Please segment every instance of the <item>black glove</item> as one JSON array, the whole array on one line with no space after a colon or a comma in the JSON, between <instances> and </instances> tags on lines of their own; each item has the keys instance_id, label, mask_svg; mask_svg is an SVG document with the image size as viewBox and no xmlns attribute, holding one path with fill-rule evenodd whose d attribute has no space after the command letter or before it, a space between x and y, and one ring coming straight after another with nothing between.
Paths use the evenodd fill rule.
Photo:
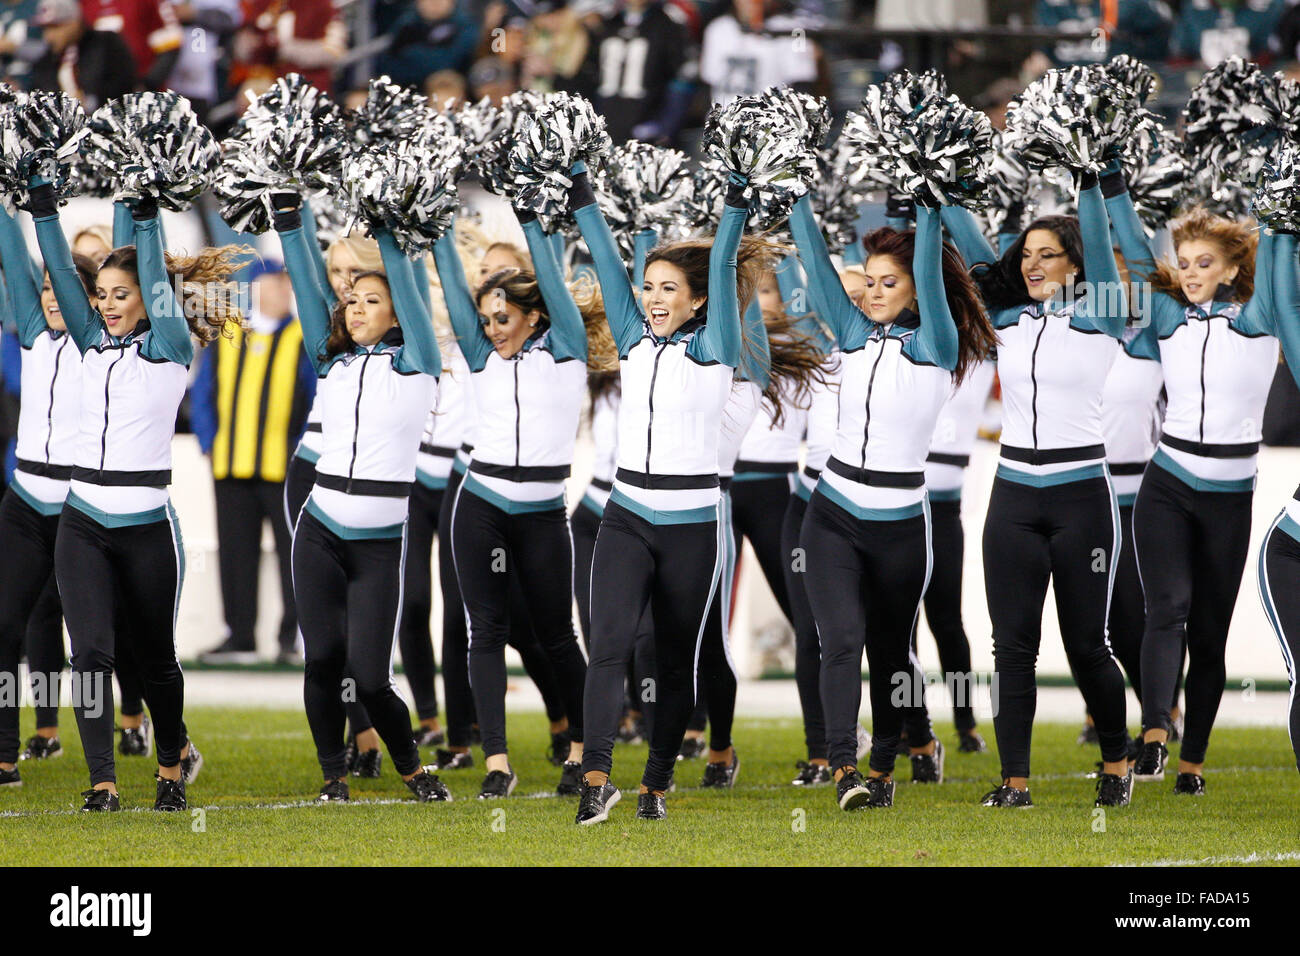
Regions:
<instances>
[{"instance_id":1,"label":"black glove","mask_svg":"<svg viewBox=\"0 0 1300 956\"><path fill-rule=\"evenodd\" d=\"M130 205L133 220L139 222L145 222L151 220L157 216L158 212L158 206L156 200L152 197L147 196L133 201Z\"/></svg>"},{"instance_id":2,"label":"black glove","mask_svg":"<svg viewBox=\"0 0 1300 956\"><path fill-rule=\"evenodd\" d=\"M886 213L886 219L915 220L916 214L914 201L908 197L891 194L887 196Z\"/></svg>"},{"instance_id":3,"label":"black glove","mask_svg":"<svg viewBox=\"0 0 1300 956\"><path fill-rule=\"evenodd\" d=\"M1023 201L1017 201L1008 205L1006 212L1006 225L1014 226L1017 232L1024 218L1025 209L1025 205Z\"/></svg>"},{"instance_id":4,"label":"black glove","mask_svg":"<svg viewBox=\"0 0 1300 956\"><path fill-rule=\"evenodd\" d=\"M1122 168L1118 162L1112 162L1100 177L1100 185L1103 197L1110 198L1121 195L1127 190L1126 179Z\"/></svg>"},{"instance_id":5,"label":"black glove","mask_svg":"<svg viewBox=\"0 0 1300 956\"><path fill-rule=\"evenodd\" d=\"M572 175L572 184L569 190L569 209L574 212L581 208L596 203L596 199L586 168L582 172L577 172Z\"/></svg>"},{"instance_id":6,"label":"black glove","mask_svg":"<svg viewBox=\"0 0 1300 956\"><path fill-rule=\"evenodd\" d=\"M1094 187L1099 184L1099 178L1097 174L1089 170L1086 170L1076 173L1076 183L1080 192Z\"/></svg>"},{"instance_id":7,"label":"black glove","mask_svg":"<svg viewBox=\"0 0 1300 956\"><path fill-rule=\"evenodd\" d=\"M737 173L729 173L727 188L724 199L725 205L736 208L748 208L749 200L747 193L749 186L747 178Z\"/></svg>"},{"instance_id":8,"label":"black glove","mask_svg":"<svg viewBox=\"0 0 1300 956\"><path fill-rule=\"evenodd\" d=\"M34 219L40 219L53 217L57 215L58 204L56 191L53 185L49 184L36 185L28 189L26 208Z\"/></svg>"},{"instance_id":9,"label":"black glove","mask_svg":"<svg viewBox=\"0 0 1300 956\"><path fill-rule=\"evenodd\" d=\"M302 226L301 208L301 198L297 193L288 192L271 194L271 202L273 214L274 228L279 232L291 231Z\"/></svg>"},{"instance_id":10,"label":"black glove","mask_svg":"<svg viewBox=\"0 0 1300 956\"><path fill-rule=\"evenodd\" d=\"M521 225L537 220L537 213L534 211L515 207L514 212L517 219Z\"/></svg>"}]
</instances>

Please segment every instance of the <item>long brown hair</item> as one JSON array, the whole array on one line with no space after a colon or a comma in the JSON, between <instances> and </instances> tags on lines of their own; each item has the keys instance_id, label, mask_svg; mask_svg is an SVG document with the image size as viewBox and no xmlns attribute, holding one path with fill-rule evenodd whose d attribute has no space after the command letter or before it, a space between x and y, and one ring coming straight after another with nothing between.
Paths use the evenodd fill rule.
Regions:
<instances>
[{"instance_id":1,"label":"long brown hair","mask_svg":"<svg viewBox=\"0 0 1300 956\"><path fill-rule=\"evenodd\" d=\"M951 243L944 241L942 245L941 269L946 299L956 325L958 337L958 359L953 373L954 383L960 383L968 371L986 357L996 345L996 336L980 296L963 260ZM893 258L911 277L915 242L915 230L899 231L883 226L864 237L864 246L867 258L878 255Z\"/></svg>"},{"instance_id":2,"label":"long brown hair","mask_svg":"<svg viewBox=\"0 0 1300 956\"><path fill-rule=\"evenodd\" d=\"M594 371L612 371L618 368L617 352L605 318L603 301L590 280L580 280L572 286L571 293L582 317L588 344L588 367ZM550 325L549 312L534 273L517 269L507 268L494 273L481 283L474 295L475 305L488 293L499 291L507 301L527 313L534 310L539 311L540 321Z\"/></svg>"},{"instance_id":3,"label":"long brown hair","mask_svg":"<svg viewBox=\"0 0 1300 956\"><path fill-rule=\"evenodd\" d=\"M193 257L164 253L165 267L170 282L180 278L183 313L191 332L201 345L207 345L221 335L232 337L234 327L242 324L238 291L231 279L232 275L248 263L243 257L255 255L254 249L241 245L226 245L219 247L206 247ZM134 244L113 249L98 267L96 274L108 268L117 269L135 277L139 287L138 255Z\"/></svg>"},{"instance_id":4,"label":"long brown hair","mask_svg":"<svg viewBox=\"0 0 1300 956\"><path fill-rule=\"evenodd\" d=\"M1254 293L1255 255L1258 244L1258 234L1246 224L1215 215L1199 205L1171 224L1171 234L1175 251L1185 242L1201 240L1214 244L1229 261L1238 267L1237 275L1231 286L1233 300L1240 303L1248 302ZM1185 305L1190 304L1182 290L1177 268L1172 264L1162 261L1157 263L1151 280L1154 290L1166 293Z\"/></svg>"},{"instance_id":5,"label":"long brown hair","mask_svg":"<svg viewBox=\"0 0 1300 956\"><path fill-rule=\"evenodd\" d=\"M811 407L813 383L825 383L825 354L817 341L799 328L795 319L784 313L764 318L770 357L770 381L762 396L772 410L771 419L773 428L781 426L787 404L803 410Z\"/></svg>"}]
</instances>

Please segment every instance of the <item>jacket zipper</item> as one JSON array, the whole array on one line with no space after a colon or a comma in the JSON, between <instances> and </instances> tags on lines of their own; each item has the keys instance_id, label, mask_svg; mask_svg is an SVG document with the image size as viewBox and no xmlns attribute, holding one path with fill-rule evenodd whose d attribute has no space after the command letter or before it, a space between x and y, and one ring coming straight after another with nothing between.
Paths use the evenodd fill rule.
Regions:
<instances>
[{"instance_id":1,"label":"jacket zipper","mask_svg":"<svg viewBox=\"0 0 1300 956\"><path fill-rule=\"evenodd\" d=\"M1206 334L1203 341L1200 376L1201 396L1201 404L1199 430L1199 441L1204 444L1204 425L1206 405L1206 358L1211 327L1209 319L1205 322Z\"/></svg>"},{"instance_id":2,"label":"jacket zipper","mask_svg":"<svg viewBox=\"0 0 1300 956\"><path fill-rule=\"evenodd\" d=\"M1035 341L1035 345L1031 355L1032 411L1032 433L1034 450L1038 451L1037 426L1037 399L1038 385L1036 375L1036 362L1038 349L1047 326L1047 318L1044 314L1042 325Z\"/></svg>"},{"instance_id":3,"label":"jacket zipper","mask_svg":"<svg viewBox=\"0 0 1300 956\"><path fill-rule=\"evenodd\" d=\"M519 360L516 358L514 362L514 396L516 415L516 446L515 467L520 468L521 422L521 414L519 396L519 380L518 376L519 368Z\"/></svg>"},{"instance_id":4,"label":"jacket zipper","mask_svg":"<svg viewBox=\"0 0 1300 956\"><path fill-rule=\"evenodd\" d=\"M650 467L654 406L654 391L660 359L669 342L665 341L659 348L655 358L649 392L649 417L647 427L647 441L645 467L645 472L648 476L651 472Z\"/></svg>"},{"instance_id":5,"label":"jacket zipper","mask_svg":"<svg viewBox=\"0 0 1300 956\"><path fill-rule=\"evenodd\" d=\"M67 336L55 353L54 373L51 379L49 395L50 400L47 417L47 440L45 444L45 463L50 464L50 446L52 438L52 431L53 425L52 421L56 382L60 369L60 362L62 354L67 344Z\"/></svg>"},{"instance_id":6,"label":"jacket zipper","mask_svg":"<svg viewBox=\"0 0 1300 956\"><path fill-rule=\"evenodd\" d=\"M372 352L367 352L363 362L359 377L357 397L354 412L354 437L352 445L352 453L348 473L347 493L352 493L353 476L358 448L360 411L364 385L364 376L367 365Z\"/></svg>"},{"instance_id":7,"label":"jacket zipper","mask_svg":"<svg viewBox=\"0 0 1300 956\"><path fill-rule=\"evenodd\" d=\"M106 451L106 438L109 425L109 396L111 377L114 368L125 356L124 351L108 368L106 373L104 394L105 398L104 425L101 435L101 453L100 472L105 471Z\"/></svg>"},{"instance_id":8,"label":"jacket zipper","mask_svg":"<svg viewBox=\"0 0 1300 956\"><path fill-rule=\"evenodd\" d=\"M874 380L876 372L884 353L884 349L888 339L888 329L886 329L881 340L881 348L873 365L869 379L865 407L866 420L864 426L864 438L862 446L862 467L866 469L866 458L871 415L870 404L874 386Z\"/></svg>"}]
</instances>

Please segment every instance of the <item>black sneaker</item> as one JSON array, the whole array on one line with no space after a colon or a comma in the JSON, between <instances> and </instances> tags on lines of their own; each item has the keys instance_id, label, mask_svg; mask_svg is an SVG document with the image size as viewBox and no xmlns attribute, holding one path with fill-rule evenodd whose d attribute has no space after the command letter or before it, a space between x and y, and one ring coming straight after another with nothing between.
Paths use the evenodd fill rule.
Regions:
<instances>
[{"instance_id":1,"label":"black sneaker","mask_svg":"<svg viewBox=\"0 0 1300 956\"><path fill-rule=\"evenodd\" d=\"M936 740L935 752L931 754L910 754L912 776L912 783L942 783L944 767L944 749L941 742Z\"/></svg>"},{"instance_id":2,"label":"black sneaker","mask_svg":"<svg viewBox=\"0 0 1300 956\"><path fill-rule=\"evenodd\" d=\"M1116 774L1102 773L1097 779L1097 796L1094 803L1094 807L1118 807L1130 805L1134 775L1131 770L1122 777Z\"/></svg>"},{"instance_id":3,"label":"black sneaker","mask_svg":"<svg viewBox=\"0 0 1300 956\"><path fill-rule=\"evenodd\" d=\"M180 762L183 782L187 785L192 784L196 779L204 764L204 758L191 739L187 738L188 752L182 757Z\"/></svg>"},{"instance_id":4,"label":"black sneaker","mask_svg":"<svg viewBox=\"0 0 1300 956\"><path fill-rule=\"evenodd\" d=\"M637 810L635 815L636 819L649 820L662 820L666 818L666 802L664 797L651 792L639 794Z\"/></svg>"},{"instance_id":5,"label":"black sneaker","mask_svg":"<svg viewBox=\"0 0 1300 956\"><path fill-rule=\"evenodd\" d=\"M1156 741L1142 743L1132 772L1135 779L1143 781L1162 780L1165 774L1165 767L1168 755L1167 746L1162 742Z\"/></svg>"},{"instance_id":6,"label":"black sneaker","mask_svg":"<svg viewBox=\"0 0 1300 956\"><path fill-rule=\"evenodd\" d=\"M865 805L868 808L885 808L892 807L895 788L895 782L893 778L875 777L866 777L865 784L869 797Z\"/></svg>"},{"instance_id":7,"label":"black sneaker","mask_svg":"<svg viewBox=\"0 0 1300 956\"><path fill-rule=\"evenodd\" d=\"M562 766L567 761L570 747L570 738L567 731L551 734L551 744L546 758L555 766Z\"/></svg>"},{"instance_id":8,"label":"black sneaker","mask_svg":"<svg viewBox=\"0 0 1300 956\"><path fill-rule=\"evenodd\" d=\"M518 777L511 769L509 772L495 771L490 771L485 778L478 799L493 799L509 797L516 787L518 782Z\"/></svg>"},{"instance_id":9,"label":"black sneaker","mask_svg":"<svg viewBox=\"0 0 1300 956\"><path fill-rule=\"evenodd\" d=\"M59 757L64 754L58 737L50 738L35 735L27 741L24 751L19 755L19 760L46 759Z\"/></svg>"},{"instance_id":10,"label":"black sneaker","mask_svg":"<svg viewBox=\"0 0 1300 956\"><path fill-rule=\"evenodd\" d=\"M81 793L85 801L82 808L82 812L115 812L120 810L120 799L118 795L104 789L91 789Z\"/></svg>"},{"instance_id":11,"label":"black sneaker","mask_svg":"<svg viewBox=\"0 0 1300 956\"><path fill-rule=\"evenodd\" d=\"M1192 773L1178 773L1173 791L1175 794L1197 796L1204 795L1206 791L1205 777Z\"/></svg>"},{"instance_id":12,"label":"black sneaker","mask_svg":"<svg viewBox=\"0 0 1300 956\"><path fill-rule=\"evenodd\" d=\"M987 752L987 745L985 739L976 731L972 730L967 732L959 734L959 753L975 754Z\"/></svg>"},{"instance_id":13,"label":"black sneaker","mask_svg":"<svg viewBox=\"0 0 1300 956\"><path fill-rule=\"evenodd\" d=\"M152 731L150 719L145 715L139 728L119 728L121 735L118 748L120 754L124 756L135 756L148 757L152 752Z\"/></svg>"},{"instance_id":14,"label":"black sneaker","mask_svg":"<svg viewBox=\"0 0 1300 956\"><path fill-rule=\"evenodd\" d=\"M1097 730L1094 724L1085 722L1078 735L1075 743L1080 746L1093 745L1099 745L1100 739Z\"/></svg>"},{"instance_id":15,"label":"black sneaker","mask_svg":"<svg viewBox=\"0 0 1300 956\"><path fill-rule=\"evenodd\" d=\"M158 776L157 779L156 798L154 808L157 811L177 812L186 810L187 804L184 779L174 781Z\"/></svg>"},{"instance_id":16,"label":"black sneaker","mask_svg":"<svg viewBox=\"0 0 1300 956\"><path fill-rule=\"evenodd\" d=\"M359 752L352 766L351 772L353 776L364 778L373 779L381 777L383 757L382 751L378 749Z\"/></svg>"},{"instance_id":17,"label":"black sneaker","mask_svg":"<svg viewBox=\"0 0 1300 956\"><path fill-rule=\"evenodd\" d=\"M1032 807L1033 803L1028 790L1020 790L1005 784L986 794L981 800L981 805L987 807L1026 808Z\"/></svg>"},{"instance_id":18,"label":"black sneaker","mask_svg":"<svg viewBox=\"0 0 1300 956\"><path fill-rule=\"evenodd\" d=\"M446 742L446 737L445 733L442 729L434 730L420 728L413 731L412 735L417 747L438 747Z\"/></svg>"},{"instance_id":19,"label":"black sneaker","mask_svg":"<svg viewBox=\"0 0 1300 956\"><path fill-rule=\"evenodd\" d=\"M350 773L355 769L359 753L356 743L355 735L350 734L346 737L344 756L344 763L346 770Z\"/></svg>"},{"instance_id":20,"label":"black sneaker","mask_svg":"<svg viewBox=\"0 0 1300 956\"><path fill-rule=\"evenodd\" d=\"M699 758L707 751L707 743L704 737L688 737L684 738L677 757L678 760L686 760Z\"/></svg>"},{"instance_id":21,"label":"black sneaker","mask_svg":"<svg viewBox=\"0 0 1300 956\"><path fill-rule=\"evenodd\" d=\"M836 784L837 801L841 809L847 811L865 808L871 799L871 793L868 789L861 775L855 768L846 772Z\"/></svg>"},{"instance_id":22,"label":"black sneaker","mask_svg":"<svg viewBox=\"0 0 1300 956\"><path fill-rule=\"evenodd\" d=\"M608 818L609 811L621 800L621 792L608 780L598 787L583 783L579 805L575 820L577 825L590 825L603 822Z\"/></svg>"},{"instance_id":23,"label":"black sneaker","mask_svg":"<svg viewBox=\"0 0 1300 956\"><path fill-rule=\"evenodd\" d=\"M443 749L436 749L435 754L434 767L436 771L466 769L474 766L474 761L471 751L455 752Z\"/></svg>"},{"instance_id":24,"label":"black sneaker","mask_svg":"<svg viewBox=\"0 0 1300 956\"><path fill-rule=\"evenodd\" d=\"M16 788L22 786L22 782L17 766L10 770L0 769L0 787L11 787Z\"/></svg>"},{"instance_id":25,"label":"black sneaker","mask_svg":"<svg viewBox=\"0 0 1300 956\"><path fill-rule=\"evenodd\" d=\"M318 803L349 802L350 794L348 785L345 780L335 780L324 783L316 799Z\"/></svg>"},{"instance_id":26,"label":"black sneaker","mask_svg":"<svg viewBox=\"0 0 1300 956\"><path fill-rule=\"evenodd\" d=\"M419 802L451 802L453 798L448 789L438 778L435 774L430 772L434 768L426 766L420 769L416 776L404 782L413 793Z\"/></svg>"},{"instance_id":27,"label":"black sneaker","mask_svg":"<svg viewBox=\"0 0 1300 956\"><path fill-rule=\"evenodd\" d=\"M811 763L804 761L799 761L796 765L799 772L791 785L809 787L826 785L834 781L828 765Z\"/></svg>"},{"instance_id":28,"label":"black sneaker","mask_svg":"<svg viewBox=\"0 0 1300 956\"><path fill-rule=\"evenodd\" d=\"M562 796L581 795L583 785L581 763L576 761L572 762L567 761L563 764L562 775L556 790L557 794Z\"/></svg>"},{"instance_id":29,"label":"black sneaker","mask_svg":"<svg viewBox=\"0 0 1300 956\"><path fill-rule=\"evenodd\" d=\"M700 786L704 788L715 788L728 789L734 787L735 781L738 774L739 762L738 755L733 747L733 756L730 763L710 762L706 764Z\"/></svg>"}]
</instances>

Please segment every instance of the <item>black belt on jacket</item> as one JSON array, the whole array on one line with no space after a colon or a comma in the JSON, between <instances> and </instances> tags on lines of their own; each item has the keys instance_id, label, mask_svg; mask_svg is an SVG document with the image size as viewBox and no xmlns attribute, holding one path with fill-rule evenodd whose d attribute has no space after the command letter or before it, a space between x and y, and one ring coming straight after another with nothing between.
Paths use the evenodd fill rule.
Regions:
<instances>
[{"instance_id":1,"label":"black belt on jacket","mask_svg":"<svg viewBox=\"0 0 1300 956\"><path fill-rule=\"evenodd\" d=\"M930 452L927 456L927 462L938 464L955 466L963 468L969 466L970 455L951 454L947 453Z\"/></svg>"},{"instance_id":2,"label":"black belt on jacket","mask_svg":"<svg viewBox=\"0 0 1300 956\"><path fill-rule=\"evenodd\" d=\"M735 470L737 474L747 472L774 473L795 473L798 469L797 462L767 461L759 461L739 459L735 464Z\"/></svg>"},{"instance_id":3,"label":"black belt on jacket","mask_svg":"<svg viewBox=\"0 0 1300 956\"><path fill-rule=\"evenodd\" d=\"M1218 444L1194 442L1173 436L1166 433L1161 436L1160 442L1169 447L1187 453L1203 457L1228 459L1252 457L1258 453L1260 445L1259 441L1236 444Z\"/></svg>"},{"instance_id":4,"label":"black belt on jacket","mask_svg":"<svg viewBox=\"0 0 1300 956\"><path fill-rule=\"evenodd\" d=\"M325 489L353 495L400 498L409 497L413 483L400 481L386 481L350 478L322 473L318 471L316 477L316 485Z\"/></svg>"},{"instance_id":5,"label":"black belt on jacket","mask_svg":"<svg viewBox=\"0 0 1300 956\"><path fill-rule=\"evenodd\" d=\"M321 433L323 431L322 424L318 422L307 423L304 429L305 432Z\"/></svg>"},{"instance_id":6,"label":"black belt on jacket","mask_svg":"<svg viewBox=\"0 0 1300 956\"><path fill-rule=\"evenodd\" d=\"M454 458L457 452L457 448L450 448L421 442L419 449L421 453L433 456L445 458Z\"/></svg>"},{"instance_id":7,"label":"black belt on jacket","mask_svg":"<svg viewBox=\"0 0 1300 956\"><path fill-rule=\"evenodd\" d=\"M529 482L562 481L569 476L571 469L570 465L544 466L508 466L488 463L473 458L469 466L469 471L475 474L517 482Z\"/></svg>"},{"instance_id":8,"label":"black belt on jacket","mask_svg":"<svg viewBox=\"0 0 1300 956\"><path fill-rule=\"evenodd\" d=\"M1107 469L1112 477L1119 476L1136 476L1144 474L1146 462L1126 462L1122 463L1107 464Z\"/></svg>"},{"instance_id":9,"label":"black belt on jacket","mask_svg":"<svg viewBox=\"0 0 1300 956\"><path fill-rule=\"evenodd\" d=\"M16 459L16 469L30 475L58 480L69 480L73 475L75 468L71 465L59 465L22 459Z\"/></svg>"},{"instance_id":10,"label":"black belt on jacket","mask_svg":"<svg viewBox=\"0 0 1300 956\"><path fill-rule=\"evenodd\" d=\"M802 473L811 480L815 482L815 481L819 480L821 474L821 470L813 468L810 466L805 466Z\"/></svg>"},{"instance_id":11,"label":"black belt on jacket","mask_svg":"<svg viewBox=\"0 0 1300 956\"><path fill-rule=\"evenodd\" d=\"M593 478L590 483L590 486L599 490L606 492L612 491L613 483L609 480Z\"/></svg>"},{"instance_id":12,"label":"black belt on jacket","mask_svg":"<svg viewBox=\"0 0 1300 956\"><path fill-rule=\"evenodd\" d=\"M827 469L836 474L861 484L876 487L899 488L915 488L924 487L924 472L887 472L853 467L833 457L827 461Z\"/></svg>"},{"instance_id":13,"label":"black belt on jacket","mask_svg":"<svg viewBox=\"0 0 1300 956\"><path fill-rule=\"evenodd\" d=\"M686 475L666 475L650 474L619 468L616 473L616 480L642 489L663 490L677 490L700 489L720 487L720 480L718 474Z\"/></svg>"},{"instance_id":14,"label":"black belt on jacket","mask_svg":"<svg viewBox=\"0 0 1300 956\"><path fill-rule=\"evenodd\" d=\"M78 481L103 486L132 486L166 488L171 482L172 474L171 470L142 471L126 471L94 469L74 465L71 478Z\"/></svg>"},{"instance_id":15,"label":"black belt on jacket","mask_svg":"<svg viewBox=\"0 0 1300 956\"><path fill-rule=\"evenodd\" d=\"M1061 448L1041 450L1004 445L1000 449L1001 457L1014 461L1035 465L1048 465L1095 459L1105 459L1105 445L1100 444L1070 448Z\"/></svg>"}]
</instances>

